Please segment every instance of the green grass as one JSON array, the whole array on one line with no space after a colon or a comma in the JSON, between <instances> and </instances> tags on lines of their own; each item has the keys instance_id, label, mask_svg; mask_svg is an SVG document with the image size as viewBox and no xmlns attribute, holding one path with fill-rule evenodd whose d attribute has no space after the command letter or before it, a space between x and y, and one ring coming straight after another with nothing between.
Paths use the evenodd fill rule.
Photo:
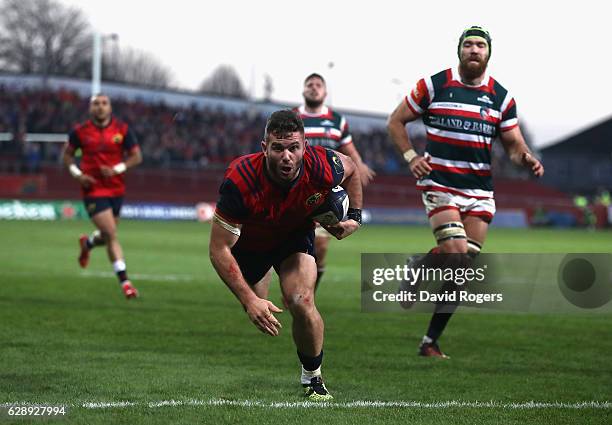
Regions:
<instances>
[{"instance_id":1,"label":"green grass","mask_svg":"<svg viewBox=\"0 0 612 425\"><path fill-rule=\"evenodd\" d=\"M210 266L207 249L209 226L195 223L122 222L119 236L126 253L129 273L143 296L134 302L124 300L102 249L94 252L86 275L76 264L78 234L92 229L87 222L0 222L0 403L16 402L45 403L68 403L74 406L66 419L74 423L232 423L245 422L278 423L319 421L323 423L469 423L539 424L612 423L612 409L520 409L455 407L443 409L391 408L272 409L263 407L218 406L173 406L150 408L146 403L164 400L253 400L265 403L302 401L298 385L299 367L291 338L288 312L279 316L286 328L277 339L259 334ZM506 403L531 401L551 402L612 401L612 315L462 314L453 318L443 338L443 347L453 358L448 362L416 357L416 347L430 318L421 314L360 313L359 253L364 252L420 252L432 246L432 235L427 228L367 226L353 237L331 245L328 270L316 299L326 325L324 375L337 403L359 400L435 402L456 400ZM486 252L610 252L611 232L492 229L486 243ZM134 407L90 410L78 406L84 402L111 402L130 401L138 404ZM274 285L270 299L280 304L278 285Z\"/></svg>"}]
</instances>

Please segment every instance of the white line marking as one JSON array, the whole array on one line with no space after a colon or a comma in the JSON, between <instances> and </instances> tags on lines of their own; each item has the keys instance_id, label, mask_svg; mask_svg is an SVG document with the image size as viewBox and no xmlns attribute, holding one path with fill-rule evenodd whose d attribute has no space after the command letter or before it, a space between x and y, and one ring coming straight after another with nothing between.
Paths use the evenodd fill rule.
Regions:
<instances>
[{"instance_id":1,"label":"white line marking","mask_svg":"<svg viewBox=\"0 0 612 425\"><path fill-rule=\"evenodd\" d=\"M168 282L187 282L196 280L195 275L183 274L146 274L130 273L130 277L141 280ZM39 276L70 277L76 276L72 273L61 271L43 271L37 272L31 271L9 270L7 271L2 271L2 275L21 276ZM115 278L115 273L108 271L103 271L88 270L84 271L80 271L78 275L85 278Z\"/></svg>"},{"instance_id":2,"label":"white line marking","mask_svg":"<svg viewBox=\"0 0 612 425\"><path fill-rule=\"evenodd\" d=\"M130 402L112 402L102 403L88 402L82 404L81 407L88 409L96 409L115 408L119 408L136 406L138 403Z\"/></svg>"},{"instance_id":3,"label":"white line marking","mask_svg":"<svg viewBox=\"0 0 612 425\"><path fill-rule=\"evenodd\" d=\"M148 274L130 273L130 277L134 278L136 280L163 281L170 281L174 282L181 281L191 281L195 280L195 277L191 275L163 274ZM115 277L115 274L111 272L101 271L83 271L79 273L83 277L100 277L104 278Z\"/></svg>"},{"instance_id":4,"label":"white line marking","mask_svg":"<svg viewBox=\"0 0 612 425\"><path fill-rule=\"evenodd\" d=\"M253 400L234 400L218 399L202 400L193 399L189 400L167 400L148 402L133 402L129 401L107 402L60 403L28 402L0 403L0 407L32 405L62 405L70 407L81 407L87 409L118 409L138 407L158 408L163 407L197 406L258 408L269 409L299 409L310 408L333 409L394 408L423 409L440 409L461 408L484 409L522 410L545 409L569 409L573 410L596 409L612 409L612 402L606 401L556 402L546 402L534 401L507 403L492 401L463 401L457 400L434 402L404 401L368 401L330 402L272 402Z\"/></svg>"}]
</instances>

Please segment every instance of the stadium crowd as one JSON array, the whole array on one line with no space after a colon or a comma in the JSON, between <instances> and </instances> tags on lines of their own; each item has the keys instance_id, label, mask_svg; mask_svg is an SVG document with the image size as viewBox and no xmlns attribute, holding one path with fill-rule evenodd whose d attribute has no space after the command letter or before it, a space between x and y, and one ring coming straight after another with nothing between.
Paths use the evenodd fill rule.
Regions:
<instances>
[{"instance_id":1,"label":"stadium crowd","mask_svg":"<svg viewBox=\"0 0 612 425\"><path fill-rule=\"evenodd\" d=\"M128 123L137 136L142 149L145 167L185 168L224 167L235 157L258 150L266 117L256 110L240 113L234 113L218 108L198 108L194 106L186 108L171 107L163 103L149 103L113 98L113 109L115 114ZM24 143L24 134L29 133L50 133L65 134L76 124L87 118L88 102L76 93L68 90L53 91L40 89L14 90L0 85L0 133L13 133L17 143L6 141L0 142L0 157L18 162L20 171L35 172L43 162L58 163L62 146L57 143ZM391 144L384 128L377 128L366 132L352 131L353 139L366 163L380 174L409 173L408 169ZM502 149L497 142L493 150L493 169L495 174L510 177L521 177L520 171L513 166L504 154ZM423 128L416 127L411 133L417 151L423 152L426 143Z\"/></svg>"}]
</instances>

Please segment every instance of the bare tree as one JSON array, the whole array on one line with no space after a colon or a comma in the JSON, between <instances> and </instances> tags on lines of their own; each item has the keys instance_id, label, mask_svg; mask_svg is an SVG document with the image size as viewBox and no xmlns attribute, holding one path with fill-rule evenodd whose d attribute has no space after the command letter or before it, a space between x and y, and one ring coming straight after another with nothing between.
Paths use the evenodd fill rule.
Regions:
<instances>
[{"instance_id":1,"label":"bare tree","mask_svg":"<svg viewBox=\"0 0 612 425\"><path fill-rule=\"evenodd\" d=\"M157 59L155 56L145 51L127 47L129 48L117 49L114 51L105 52L103 60L103 67L102 78L107 81L112 81L140 85L146 85L157 88L167 88L172 85L174 79L171 70Z\"/></svg>"},{"instance_id":2,"label":"bare tree","mask_svg":"<svg viewBox=\"0 0 612 425\"><path fill-rule=\"evenodd\" d=\"M203 93L242 98L246 98L247 94L243 84L236 70L230 65L220 65L201 83L199 91Z\"/></svg>"},{"instance_id":3,"label":"bare tree","mask_svg":"<svg viewBox=\"0 0 612 425\"><path fill-rule=\"evenodd\" d=\"M0 69L27 74L57 75L86 78L91 76L93 32L86 18L81 10L63 5L55 0L0 0ZM118 49L115 44L115 51L105 52L103 60L103 79L134 84L142 84L165 89L172 83L173 78L170 70L151 54L133 48Z\"/></svg>"},{"instance_id":4,"label":"bare tree","mask_svg":"<svg viewBox=\"0 0 612 425\"><path fill-rule=\"evenodd\" d=\"M54 0L5 0L0 3L0 69L24 73L37 73L45 75L58 74L76 76L86 76L89 70L88 66L91 55L91 30L86 18L79 9L64 6Z\"/></svg>"}]
</instances>

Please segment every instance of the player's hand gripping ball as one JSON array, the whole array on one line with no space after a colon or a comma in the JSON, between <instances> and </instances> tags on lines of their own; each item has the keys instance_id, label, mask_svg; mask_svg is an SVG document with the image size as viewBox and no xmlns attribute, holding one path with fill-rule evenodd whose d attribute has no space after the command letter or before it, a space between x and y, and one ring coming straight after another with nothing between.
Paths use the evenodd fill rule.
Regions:
<instances>
[{"instance_id":1,"label":"player's hand gripping ball","mask_svg":"<svg viewBox=\"0 0 612 425\"><path fill-rule=\"evenodd\" d=\"M325 201L314 210L311 215L311 219L325 226L336 224L345 218L348 211L349 203L349 198L347 193L341 186L335 186L329 193L325 199Z\"/></svg>"}]
</instances>

